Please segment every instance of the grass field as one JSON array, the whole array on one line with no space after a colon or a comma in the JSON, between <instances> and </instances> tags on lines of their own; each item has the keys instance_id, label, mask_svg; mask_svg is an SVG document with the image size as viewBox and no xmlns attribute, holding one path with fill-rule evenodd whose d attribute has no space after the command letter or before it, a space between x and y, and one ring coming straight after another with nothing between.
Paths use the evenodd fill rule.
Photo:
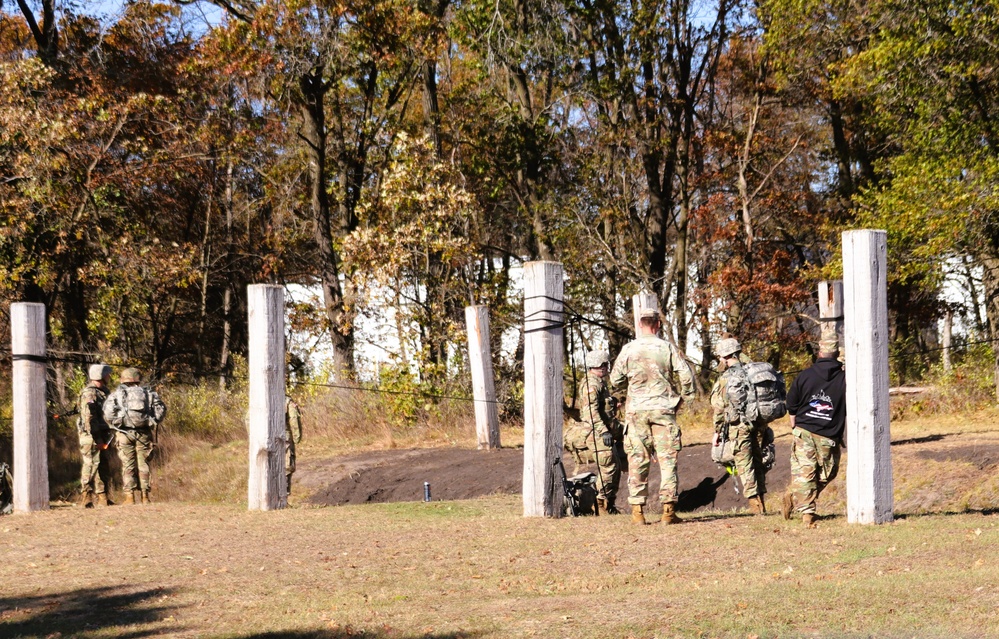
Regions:
<instances>
[{"instance_id":1,"label":"grass field","mask_svg":"<svg viewBox=\"0 0 999 639\"><path fill-rule=\"evenodd\" d=\"M169 497L150 506L84 509L58 504L48 512L0 517L0 637L114 637L401 638L558 637L562 638L741 637L999 637L999 479L994 458L983 466L947 457L951 450L995 451L999 428L995 410L975 414L919 417L892 424L893 441L921 443L894 447L897 522L882 526L848 525L842 515L823 519L814 531L775 515L753 518L742 512L699 512L681 525L635 527L626 516L553 520L523 518L518 496L498 496L459 502L377 504L250 513L245 510L245 442L176 445L166 466L157 470L161 482L188 477ZM366 447L314 433L303 452L309 457ZM842 476L820 500L820 512L844 512ZM697 441L709 431L691 422L685 429L686 441ZM938 459L912 453L927 446L939 451ZM451 433L438 445L468 445ZM507 445L516 443L516 434L505 433Z\"/></svg>"},{"instance_id":2,"label":"grass field","mask_svg":"<svg viewBox=\"0 0 999 639\"><path fill-rule=\"evenodd\" d=\"M756 518L734 513L710 513L678 526L633 527L625 516L560 520L523 519L518 498L507 496L462 502L408 503L251 513L237 507L172 504L81 511L70 507L0 520L4 561L0 567L0 637L533 637L999 637L999 514L911 515L881 527L848 525L842 517L825 519L815 531L774 516Z\"/></svg>"}]
</instances>

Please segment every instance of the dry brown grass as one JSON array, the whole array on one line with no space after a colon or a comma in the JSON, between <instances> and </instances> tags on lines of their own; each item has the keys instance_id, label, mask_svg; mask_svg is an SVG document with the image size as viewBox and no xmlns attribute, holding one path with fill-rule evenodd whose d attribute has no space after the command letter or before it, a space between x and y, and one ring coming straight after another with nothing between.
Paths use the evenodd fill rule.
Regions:
<instances>
[{"instance_id":1,"label":"dry brown grass","mask_svg":"<svg viewBox=\"0 0 999 639\"><path fill-rule=\"evenodd\" d=\"M517 497L493 497L466 502L393 504L251 513L237 507L170 504L88 511L72 508L0 519L6 559L0 566L0 637L101 637L161 635L184 637L753 637L974 637L999 636L999 588L992 561L999 550L999 515L908 516L890 526L849 526L841 517L824 520L816 531L774 517L704 515L680 526L633 527L624 516L559 520L523 519Z\"/></svg>"},{"instance_id":2,"label":"dry brown grass","mask_svg":"<svg viewBox=\"0 0 999 639\"><path fill-rule=\"evenodd\" d=\"M62 506L48 512L0 518L0 637L119 637L124 636L337 638L606 637L999 637L999 586L993 562L999 547L999 478L960 458L958 448L999 444L999 413L990 410L969 415L922 417L893 424L893 440L931 440L935 458L926 457L924 444L893 447L897 523L874 527L848 525L842 516L824 519L815 531L776 516L756 518L730 513L703 513L681 526L633 527L624 516L562 520L523 519L518 496L497 496L464 502L406 503L249 513L245 511L245 442L241 422L223 414L218 436L206 438L175 409L164 438L163 463L154 472L158 504L91 510ZM381 415L365 396L303 397L307 425L302 455L317 458L369 448L439 444L474 446L470 411L428 413L424 422L400 425ZM711 433L706 408L696 403L681 418L686 442L706 441ZM844 512L842 477L821 497L820 512ZM521 443L522 428L503 428L505 444Z\"/></svg>"}]
</instances>

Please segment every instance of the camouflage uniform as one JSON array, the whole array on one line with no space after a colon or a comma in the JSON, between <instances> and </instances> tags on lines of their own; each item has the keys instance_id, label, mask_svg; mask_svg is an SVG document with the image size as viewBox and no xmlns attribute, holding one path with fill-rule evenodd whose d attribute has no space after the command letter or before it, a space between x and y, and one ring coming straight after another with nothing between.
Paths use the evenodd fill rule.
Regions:
<instances>
[{"instance_id":1,"label":"camouflage uniform","mask_svg":"<svg viewBox=\"0 0 999 639\"><path fill-rule=\"evenodd\" d=\"M804 514L816 514L816 502L821 492L837 475L840 461L841 449L837 441L810 432L802 428L796 427L792 430L793 444L790 462L792 478L791 492L798 511Z\"/></svg>"},{"instance_id":2,"label":"camouflage uniform","mask_svg":"<svg viewBox=\"0 0 999 639\"><path fill-rule=\"evenodd\" d=\"M616 400L610 396L604 378L590 370L587 374L582 395L584 402L580 410L580 421L574 423L564 433L564 443L565 449L573 454L577 464L576 473L579 466L596 461L598 472L598 489L599 497L603 498L609 506L613 506L617 493L621 471L612 447L607 447L603 441L604 434L609 432L615 441L620 441L621 437L620 426L614 419L616 408Z\"/></svg>"},{"instance_id":3,"label":"camouflage uniform","mask_svg":"<svg viewBox=\"0 0 999 639\"><path fill-rule=\"evenodd\" d=\"M616 361L610 376L611 393L618 394L627 387L627 397L625 427L625 448L628 454L629 476L629 505L645 505L648 494L648 473L653 453L658 457L661 473L660 497L663 504L674 504L678 498L677 456L682 447L680 430L674 413L682 402L669 378L674 373L679 379L683 397L689 400L694 396L693 377L686 363L669 343L655 335L643 334L623 348Z\"/></svg>"},{"instance_id":4,"label":"camouflage uniform","mask_svg":"<svg viewBox=\"0 0 999 639\"><path fill-rule=\"evenodd\" d=\"M745 406L734 406L729 391L729 385L740 376L745 377L741 356L740 361L726 369L718 379L712 389L710 398L714 414L714 425L716 434L721 434L727 425L729 438L733 445L734 466L742 482L744 495L747 499L766 494L765 477L766 472L762 462L761 439L765 426L749 422L745 416Z\"/></svg>"},{"instance_id":5,"label":"camouflage uniform","mask_svg":"<svg viewBox=\"0 0 999 639\"><path fill-rule=\"evenodd\" d=\"M78 401L78 419L77 424L82 462L81 473L81 494L86 495L92 493L99 496L105 495L108 478L108 457L107 447L111 437L111 432L103 416L103 406L108 395L107 390L92 380L81 392Z\"/></svg>"},{"instance_id":6,"label":"camouflage uniform","mask_svg":"<svg viewBox=\"0 0 999 639\"><path fill-rule=\"evenodd\" d=\"M109 396L104 406L104 416L108 423L116 429L116 441L119 457L122 464L123 488L128 496L135 490L140 487L146 501L150 488L150 469L148 461L153 449L155 429L165 416L166 408L156 392L144 387L139 387L144 393L148 421L148 425L136 425L130 417L126 405L128 386L123 384Z\"/></svg>"},{"instance_id":7,"label":"camouflage uniform","mask_svg":"<svg viewBox=\"0 0 999 639\"><path fill-rule=\"evenodd\" d=\"M299 407L291 398L286 396L285 415L285 466L287 482L287 491L290 495L291 481L292 475L296 469L296 444L300 443L302 437L301 420L301 413Z\"/></svg>"}]
</instances>

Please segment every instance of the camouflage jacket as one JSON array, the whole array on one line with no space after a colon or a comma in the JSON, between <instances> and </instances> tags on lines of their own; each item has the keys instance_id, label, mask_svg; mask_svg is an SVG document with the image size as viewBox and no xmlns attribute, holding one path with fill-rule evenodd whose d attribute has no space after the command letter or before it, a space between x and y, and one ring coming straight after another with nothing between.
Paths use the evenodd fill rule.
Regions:
<instances>
[{"instance_id":1,"label":"camouflage jacket","mask_svg":"<svg viewBox=\"0 0 999 639\"><path fill-rule=\"evenodd\" d=\"M678 378L682 395L686 399L692 399L694 395L693 376L688 365L668 342L654 335L643 335L625 346L617 358L610 376L610 388L612 393L617 394L627 388L627 408L628 412L642 410L662 410L668 412L675 412L680 403L680 397L671 381L672 374Z\"/></svg>"},{"instance_id":2,"label":"camouflage jacket","mask_svg":"<svg viewBox=\"0 0 999 639\"><path fill-rule=\"evenodd\" d=\"M101 437L109 430L108 426L104 418L103 407L108 395L107 390L91 382L81 391L78 401L78 416L77 425L79 433L87 433Z\"/></svg>"},{"instance_id":3,"label":"camouflage jacket","mask_svg":"<svg viewBox=\"0 0 999 639\"><path fill-rule=\"evenodd\" d=\"M285 433L286 437L289 442L300 443L302 437L301 420L301 414L299 406L290 397L286 397L285 416Z\"/></svg>"},{"instance_id":4,"label":"camouflage jacket","mask_svg":"<svg viewBox=\"0 0 999 639\"><path fill-rule=\"evenodd\" d=\"M585 381L585 385L580 391L582 402L580 410L580 421L595 432L599 438L605 431L610 430L615 439L620 437L620 432L615 426L616 400L610 395L604 378L588 371Z\"/></svg>"}]
</instances>

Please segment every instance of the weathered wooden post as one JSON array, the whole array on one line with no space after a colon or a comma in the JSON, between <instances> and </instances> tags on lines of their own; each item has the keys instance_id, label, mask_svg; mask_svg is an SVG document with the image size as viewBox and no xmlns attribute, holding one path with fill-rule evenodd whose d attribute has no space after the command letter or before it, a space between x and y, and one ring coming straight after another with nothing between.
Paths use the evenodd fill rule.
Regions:
<instances>
[{"instance_id":1,"label":"weathered wooden post","mask_svg":"<svg viewBox=\"0 0 999 639\"><path fill-rule=\"evenodd\" d=\"M843 281L820 281L818 288L818 293L820 328L820 340L828 339L834 337L842 349L844 340L843 327Z\"/></svg>"},{"instance_id":2,"label":"weathered wooden post","mask_svg":"<svg viewBox=\"0 0 999 639\"><path fill-rule=\"evenodd\" d=\"M659 306L656 294L643 291L632 296L633 308L633 318L635 335L636 339L640 334L640 314L642 310L649 308L658 310Z\"/></svg>"},{"instance_id":3,"label":"weathered wooden post","mask_svg":"<svg viewBox=\"0 0 999 639\"><path fill-rule=\"evenodd\" d=\"M893 490L890 437L887 293L886 232L882 230L858 230L843 232L846 389L848 458L847 463L847 511L849 523L886 523L893 521Z\"/></svg>"},{"instance_id":4,"label":"weathered wooden post","mask_svg":"<svg viewBox=\"0 0 999 639\"><path fill-rule=\"evenodd\" d=\"M49 493L47 451L45 305L40 303L12 303L10 309L13 366L12 370L13 438L13 484L14 510L19 513L49 509Z\"/></svg>"},{"instance_id":5,"label":"weathered wooden post","mask_svg":"<svg viewBox=\"0 0 999 639\"><path fill-rule=\"evenodd\" d=\"M285 507L287 503L287 490L285 474L285 355L284 332L284 288L277 285L249 285L248 290L248 340L249 398L248 425L249 447L248 510L271 510Z\"/></svg>"},{"instance_id":6,"label":"weathered wooden post","mask_svg":"<svg viewBox=\"0 0 999 639\"><path fill-rule=\"evenodd\" d=\"M524 264L525 321L524 326L524 356L525 378L524 397L525 435L523 484L524 517L561 517L564 513L561 487L555 478L554 460L562 456L563 388L563 326L564 322L563 299L563 266L557 262L537 261Z\"/></svg>"},{"instance_id":7,"label":"weathered wooden post","mask_svg":"<svg viewBox=\"0 0 999 639\"><path fill-rule=\"evenodd\" d=\"M465 308L469 358L475 404L476 426L478 449L500 449L500 436L498 412L490 347L489 314L488 306L476 305Z\"/></svg>"}]
</instances>

